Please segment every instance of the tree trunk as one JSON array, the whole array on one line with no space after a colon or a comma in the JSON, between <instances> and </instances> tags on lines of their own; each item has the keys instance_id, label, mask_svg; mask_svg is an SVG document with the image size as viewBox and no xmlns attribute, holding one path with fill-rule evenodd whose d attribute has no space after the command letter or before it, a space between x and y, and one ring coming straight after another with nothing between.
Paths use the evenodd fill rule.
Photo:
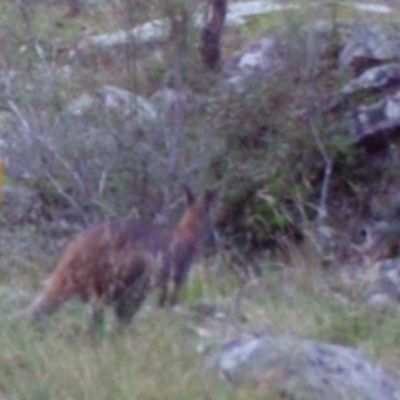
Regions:
<instances>
[{"instance_id":1,"label":"tree trunk","mask_svg":"<svg viewBox=\"0 0 400 400\"><path fill-rule=\"evenodd\" d=\"M214 70L219 68L221 59L220 43L220 39L224 25L227 8L227 0L211 0L211 4L209 7L208 21L205 25L201 33L201 40L200 51L204 64L210 69Z\"/></svg>"}]
</instances>

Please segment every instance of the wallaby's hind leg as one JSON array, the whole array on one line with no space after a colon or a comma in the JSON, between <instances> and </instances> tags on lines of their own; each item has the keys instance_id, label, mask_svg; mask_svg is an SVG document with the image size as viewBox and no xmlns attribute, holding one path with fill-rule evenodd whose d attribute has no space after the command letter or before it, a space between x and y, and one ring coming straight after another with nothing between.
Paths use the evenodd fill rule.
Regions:
<instances>
[{"instance_id":1,"label":"wallaby's hind leg","mask_svg":"<svg viewBox=\"0 0 400 400\"><path fill-rule=\"evenodd\" d=\"M158 284L160 288L160 292L158 302L160 308L164 307L168 305L169 301L169 290L171 277L171 273L170 262L166 259L163 264L157 266L158 271L157 272L158 275L156 284Z\"/></svg>"}]
</instances>

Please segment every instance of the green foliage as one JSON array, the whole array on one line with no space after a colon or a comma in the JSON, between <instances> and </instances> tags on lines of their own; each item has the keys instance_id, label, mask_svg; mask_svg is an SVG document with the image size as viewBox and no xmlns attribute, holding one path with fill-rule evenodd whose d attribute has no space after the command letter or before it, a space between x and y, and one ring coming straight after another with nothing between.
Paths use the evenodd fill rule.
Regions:
<instances>
[{"instance_id":1,"label":"green foliage","mask_svg":"<svg viewBox=\"0 0 400 400\"><path fill-rule=\"evenodd\" d=\"M185 19L196 9L195 4L179 1L160 1L159 7L138 1L120 5L118 11L125 12L129 28L154 16L179 20L167 44L159 46L150 54L146 46L131 45L126 48L82 55L78 63L73 64L73 74L66 79L55 68L48 77L20 76L14 95L23 115L37 134L52 143L51 151L34 139L35 155L26 158L27 144L17 138L13 159L24 160L23 170L29 170L34 187L53 200L47 206L59 208L49 214L62 219L66 214L87 222L110 215L109 210L116 209L124 216L132 206L139 206L140 215L152 215L159 210L167 185L171 200L178 191L177 182L190 179L200 186L222 185L220 196L225 206L219 224L235 243L250 248L273 241L276 234L298 229L297 225L312 217L325 165L311 125L317 126L319 137L331 159L341 156L351 159L350 144L337 135L331 137L327 127L332 124L327 116L309 112L324 94L318 88L339 86L341 78L328 69L324 75L318 74L318 65L307 65L307 41L303 29L307 16L300 11L255 17L242 35L257 36L275 24L286 25L288 38L282 67L273 76L247 83L244 91L219 90L215 83L221 78L208 75L202 68L197 49L198 34ZM85 118L75 119L63 114L72 100L84 92L94 95L103 84L114 84L147 96L165 84L173 87L181 80L183 87L209 96L202 111L184 113L181 121L171 121L170 126L137 126L135 119L118 111L100 109L97 105L85 113ZM21 43L8 40L6 46L16 46L16 54L31 72L33 65L58 65L68 60L58 55L58 47L73 50L80 39L80 29L94 32L115 29L116 21L107 14L107 9L94 8L82 18L69 20L50 18L44 22L41 7L8 8L14 19L23 18L20 36L28 38ZM176 135L176 125L184 134L173 172L166 164L176 157L166 139L166 133ZM43 49L44 61L39 56L36 43ZM16 138L24 137L18 125ZM61 11L55 7L51 11L57 15Z\"/></svg>"},{"instance_id":2,"label":"green foliage","mask_svg":"<svg viewBox=\"0 0 400 400\"><path fill-rule=\"evenodd\" d=\"M348 135L344 134L340 135L337 135L333 136L330 142L330 144L332 148L333 153L337 155L338 157L342 155L342 156L347 157L351 160L353 160L356 152L356 149L352 145L351 140Z\"/></svg>"},{"instance_id":3,"label":"green foliage","mask_svg":"<svg viewBox=\"0 0 400 400\"><path fill-rule=\"evenodd\" d=\"M17 399L52 399L56 397L60 399L82 398L89 399L108 399L112 398L127 399L175 399L179 398L218 399L245 399L250 392L241 390L236 394L222 382L208 374L197 355L189 337L185 333L182 319L170 314L167 319L165 315L155 315L147 319L141 319L133 332L96 340L81 334L67 335L62 331L67 328L61 324L49 331L44 336L25 326L12 329L2 326L0 333L0 343L7 348L0 354L0 386L4 395Z\"/></svg>"},{"instance_id":4,"label":"green foliage","mask_svg":"<svg viewBox=\"0 0 400 400\"><path fill-rule=\"evenodd\" d=\"M372 310L363 306L338 307L338 305L332 304L330 313L320 319L320 326L318 337L323 341L354 347L358 347L362 342L367 345L373 347L375 351L382 351L383 342L381 337L385 337L393 346L398 340L394 333L398 322L393 320L393 315L389 312L381 312ZM385 332L376 329L378 326L383 328Z\"/></svg>"},{"instance_id":5,"label":"green foliage","mask_svg":"<svg viewBox=\"0 0 400 400\"><path fill-rule=\"evenodd\" d=\"M310 204L319 196L318 189L321 183L325 167L319 143L323 143L326 152L332 160L342 154L351 154L350 143L336 141L331 144L326 129L330 123L321 115L311 116L313 125L326 127L319 130L316 137L309 124L293 116L295 106L302 96L300 84L296 89L290 82L296 79L296 69L280 72L273 81L257 82L254 87L249 87L246 96L233 94L225 104L225 108L217 110L220 120L217 134L225 139L225 147L221 152L224 158L224 164L218 164L218 174L223 175L226 183L226 201L227 214L235 218L223 217L222 225L235 224L227 231L244 234L254 239L254 244L261 244L267 242L278 232L290 230L307 217ZM313 103L316 99L303 99ZM225 168L223 173L220 168Z\"/></svg>"}]
</instances>

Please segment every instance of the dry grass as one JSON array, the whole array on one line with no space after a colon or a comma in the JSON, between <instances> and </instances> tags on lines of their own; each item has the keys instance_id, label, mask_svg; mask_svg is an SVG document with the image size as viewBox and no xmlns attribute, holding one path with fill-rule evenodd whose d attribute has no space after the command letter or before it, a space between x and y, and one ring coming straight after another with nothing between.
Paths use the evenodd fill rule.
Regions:
<instances>
[{"instance_id":1,"label":"dry grass","mask_svg":"<svg viewBox=\"0 0 400 400\"><path fill-rule=\"evenodd\" d=\"M241 286L220 264L218 272L198 264L186 287L183 302L176 310L161 310L154 307L151 297L127 331L121 334L109 329L95 337L87 333L83 306L78 303L71 304L52 318L44 330L30 324L19 322L11 325L7 321L8 315L27 302L27 297L14 302L8 298L10 291L1 291L0 329L0 390L2 399L80 399L107 400L111 398L126 399L227 399L266 398L258 388L245 386L238 389L229 386L205 363L203 350L210 351L222 341L244 332L267 330L275 334L289 333L301 337L348 345L358 348L391 370L396 371L399 366L397 355L400 320L397 315L380 313L366 308L362 301L354 301L338 298L327 283L335 281L336 275L331 271L322 269L315 254L308 248L293 250L288 263L277 268L266 258L262 263L265 273L264 278ZM18 267L13 275L13 288L37 287L40 274L32 274L32 279L24 267L17 285ZM221 314L219 318L201 315L193 310L200 303L213 304ZM10 265L7 258L2 258L0 267ZM280 398L271 394L270 400Z\"/></svg>"}]
</instances>

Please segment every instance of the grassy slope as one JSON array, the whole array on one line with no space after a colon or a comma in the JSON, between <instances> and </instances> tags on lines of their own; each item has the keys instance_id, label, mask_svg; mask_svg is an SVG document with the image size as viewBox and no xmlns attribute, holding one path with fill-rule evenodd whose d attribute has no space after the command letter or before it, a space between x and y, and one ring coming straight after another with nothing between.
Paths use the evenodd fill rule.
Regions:
<instances>
[{"instance_id":1,"label":"grassy slope","mask_svg":"<svg viewBox=\"0 0 400 400\"><path fill-rule=\"evenodd\" d=\"M203 355L199 355L198 349L211 349L223 338L229 338L244 332L266 329L275 334L288 333L301 337L354 346L393 372L398 371L400 319L397 315L368 310L354 295L354 301L346 300L327 286L328 277L333 287L335 276L332 272L321 270L314 258L304 253L296 257L296 268L288 267L283 271L272 271L266 263L267 272L263 280L240 289L240 302L237 304L238 285L230 274L220 276L206 271L199 265L193 273L185 291L185 298L179 310L159 310L153 307L152 297L125 333L121 334L109 329L97 338L86 334L86 322L83 307L79 304L71 304L56 315L43 330L25 323L9 324L6 317L27 300L11 302L3 295L1 314L0 337L0 391L4 399L133 399L229 399L262 398L262 392L253 387L232 388L205 366ZM239 305L240 320L229 317L225 319L199 318L190 308L200 300L214 303L227 315L231 314L234 304ZM200 338L195 332L205 328L210 337ZM25 286L38 286L27 277ZM270 393L269 399L280 398Z\"/></svg>"}]
</instances>

